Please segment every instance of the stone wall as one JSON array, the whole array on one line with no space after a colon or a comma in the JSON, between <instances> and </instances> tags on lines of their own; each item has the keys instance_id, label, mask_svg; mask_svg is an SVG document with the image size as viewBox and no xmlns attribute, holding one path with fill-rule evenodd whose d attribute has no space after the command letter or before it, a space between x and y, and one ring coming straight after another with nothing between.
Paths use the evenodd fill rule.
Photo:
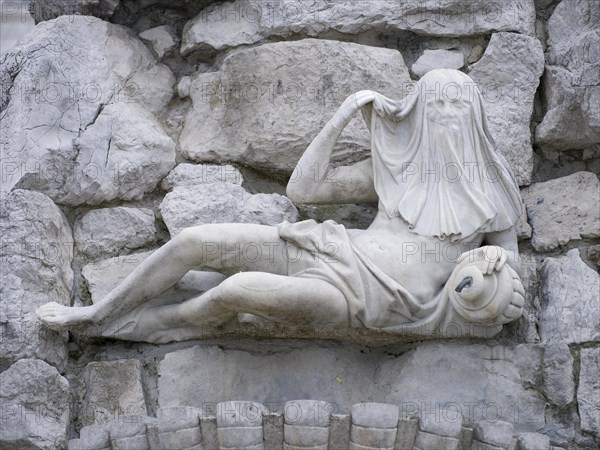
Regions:
<instances>
[{"instance_id":1,"label":"stone wall","mask_svg":"<svg viewBox=\"0 0 600 450\"><path fill-rule=\"evenodd\" d=\"M594 0L379 0L357 1L239 0L231 1L35 0L28 5L37 27L2 57L0 65L1 235L0 270L0 447L5 448L240 448L337 448L586 449L600 445L600 274L599 180L600 164L600 4ZM352 228L366 228L375 212L374 204L297 208L284 195L286 181L303 150L349 94L368 88L398 99L431 67L462 69L474 79L483 92L495 141L515 172L527 210L518 227L526 301L524 316L493 339L415 341L368 333L341 336L327 329L311 330L280 327L246 316L228 330L206 330L205 339L157 346L57 333L42 327L32 311L46 301L85 306L102 296L151 252L189 225L231 222L271 224L308 218L333 219ZM368 155L368 132L359 117L343 133L333 158L339 165L361 160ZM223 280L221 275L192 273L166 295L172 302L206 290ZM248 400L262 421L241 425L219 412L249 404L232 400ZM309 398L328 414L315 420L302 408L296 422L286 402Z\"/></svg>"}]
</instances>

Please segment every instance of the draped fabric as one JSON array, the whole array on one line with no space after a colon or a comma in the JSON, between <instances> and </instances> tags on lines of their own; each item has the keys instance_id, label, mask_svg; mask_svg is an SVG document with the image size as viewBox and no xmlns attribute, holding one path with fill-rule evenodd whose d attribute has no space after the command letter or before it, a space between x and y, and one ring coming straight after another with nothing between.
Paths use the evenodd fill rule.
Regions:
<instances>
[{"instance_id":1,"label":"draped fabric","mask_svg":"<svg viewBox=\"0 0 600 450\"><path fill-rule=\"evenodd\" d=\"M399 102L377 93L374 101L363 108L363 114L371 133L372 156L375 188L380 201L389 217L401 216L408 223L411 231L421 235L453 240L462 239L476 232L485 233L509 229L521 215L522 203L518 187L504 158L494 150L495 145L488 128L481 94L471 78L457 70L439 69L428 72L415 86L412 92Z\"/></svg>"}]
</instances>

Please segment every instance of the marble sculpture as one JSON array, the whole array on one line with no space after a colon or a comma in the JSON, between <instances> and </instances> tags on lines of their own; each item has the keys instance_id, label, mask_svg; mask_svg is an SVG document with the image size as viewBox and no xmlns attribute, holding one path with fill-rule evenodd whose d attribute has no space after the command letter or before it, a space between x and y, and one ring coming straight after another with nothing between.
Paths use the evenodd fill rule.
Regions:
<instances>
[{"instance_id":1,"label":"marble sculpture","mask_svg":"<svg viewBox=\"0 0 600 450\"><path fill-rule=\"evenodd\" d=\"M484 336L496 334L504 324L521 317L524 291L519 278L519 259L515 225L522 212L522 202L517 184L504 158L497 153L488 126L481 93L471 78L458 70L438 69L424 75L405 98L397 102L373 91L362 91L348 97L300 158L286 191L290 199L300 204L379 202L378 214L367 230L347 229L331 220L320 224L312 220L269 226L246 224L209 224L186 229L156 251L107 296L91 306L69 307L53 303L45 304L36 311L42 322L53 329L99 329L125 317L135 326L135 333L125 337L157 343L194 338L194 329L206 325L222 326L245 312L281 324L333 325L337 328L365 328L392 333L431 336L452 325L458 326L460 336ZM334 145L346 125L361 110L371 134L371 158L349 166L329 168ZM174 305L148 306L152 299L177 283L188 271L199 268L228 276L223 282L199 296ZM262 248L260 259L239 258L230 251L220 255L203 251L207 243L220 243L230 249L252 243Z\"/></svg>"}]
</instances>

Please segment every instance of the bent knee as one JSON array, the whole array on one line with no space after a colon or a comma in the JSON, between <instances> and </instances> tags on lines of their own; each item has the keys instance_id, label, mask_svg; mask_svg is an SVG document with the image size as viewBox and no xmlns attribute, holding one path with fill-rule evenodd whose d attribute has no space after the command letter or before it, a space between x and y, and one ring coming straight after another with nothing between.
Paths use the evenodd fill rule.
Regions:
<instances>
[{"instance_id":1,"label":"bent knee","mask_svg":"<svg viewBox=\"0 0 600 450\"><path fill-rule=\"evenodd\" d=\"M257 278L261 276L255 272L241 272L232 275L219 284L219 297L226 298L239 298L254 290L253 288L258 287Z\"/></svg>"}]
</instances>

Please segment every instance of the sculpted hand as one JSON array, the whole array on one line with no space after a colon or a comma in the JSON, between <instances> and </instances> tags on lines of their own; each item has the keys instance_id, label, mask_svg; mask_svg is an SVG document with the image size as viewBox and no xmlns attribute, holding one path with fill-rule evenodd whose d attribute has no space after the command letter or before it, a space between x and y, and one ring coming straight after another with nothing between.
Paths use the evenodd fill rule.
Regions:
<instances>
[{"instance_id":1,"label":"sculpted hand","mask_svg":"<svg viewBox=\"0 0 600 450\"><path fill-rule=\"evenodd\" d=\"M359 109L375 99L375 91L363 90L349 96L340 107L331 120L332 123L335 128L342 129L348 124L354 115Z\"/></svg>"},{"instance_id":2,"label":"sculpted hand","mask_svg":"<svg viewBox=\"0 0 600 450\"><path fill-rule=\"evenodd\" d=\"M483 258L480 269L483 274L491 275L493 271L500 271L504 266L508 259L507 252L499 246L486 246L475 250L483 252ZM464 252L457 261L457 264L472 256L471 252Z\"/></svg>"}]
</instances>

